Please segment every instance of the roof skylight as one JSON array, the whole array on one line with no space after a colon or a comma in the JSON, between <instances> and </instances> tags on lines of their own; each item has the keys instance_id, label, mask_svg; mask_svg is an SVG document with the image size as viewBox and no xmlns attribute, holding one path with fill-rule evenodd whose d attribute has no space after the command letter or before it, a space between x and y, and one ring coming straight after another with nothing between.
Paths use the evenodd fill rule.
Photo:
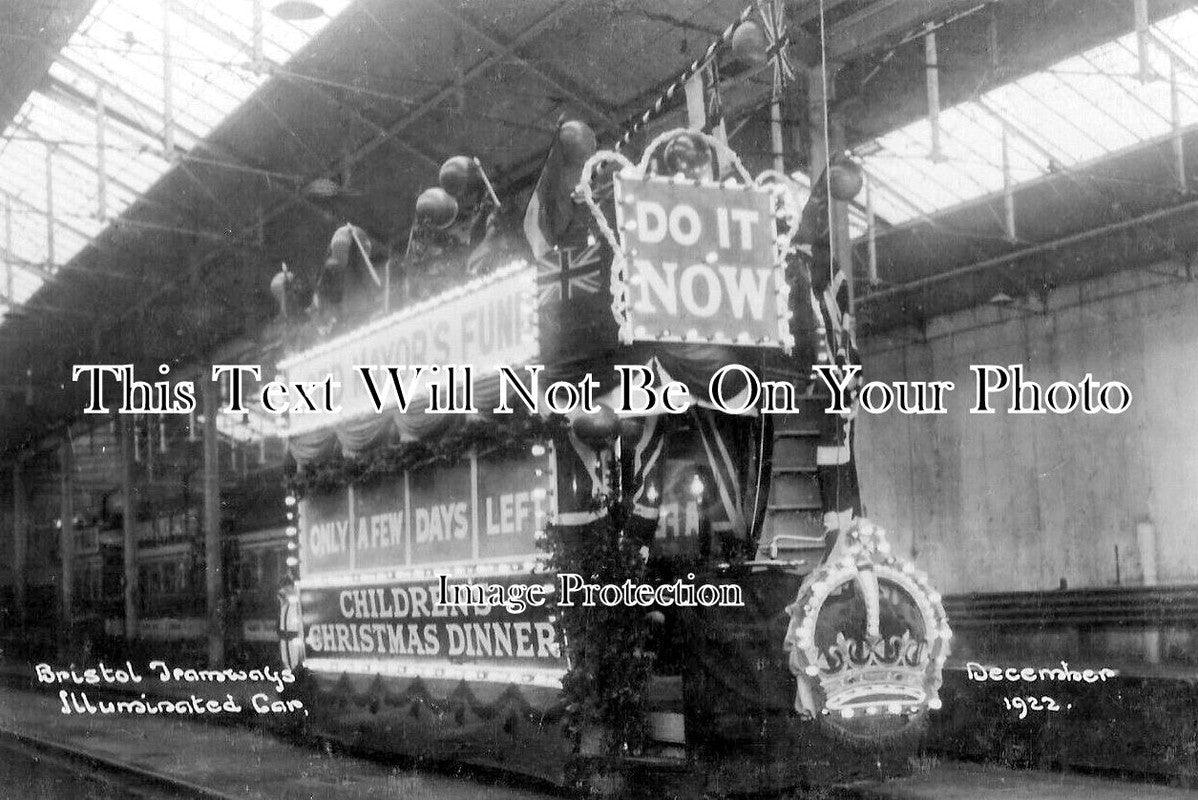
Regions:
<instances>
[{"instance_id":1,"label":"roof skylight","mask_svg":"<svg viewBox=\"0 0 1198 800\"><path fill-rule=\"evenodd\" d=\"M347 6L351 0L321 0L322 16L308 20L284 20L270 12L270 0L207 0L203 3L184 3L173 0L99 0L52 64L46 82L30 95L0 139L0 266L0 309L24 303L50 274L70 260L173 166L172 156L184 156L269 79L269 65L283 65Z\"/></svg>"},{"instance_id":2,"label":"roof skylight","mask_svg":"<svg viewBox=\"0 0 1198 800\"><path fill-rule=\"evenodd\" d=\"M920 119L891 132L858 149L872 183L874 208L877 216L895 225L932 215L1004 190L1003 143L1005 129L1008 176L1014 186L1167 136L1173 129L1173 91L1176 91L1178 124L1184 128L1198 124L1198 12L1188 9L1151 25L1149 55L1152 79L1141 82L1136 33L1128 34L940 112L940 154L932 159L932 130L928 119Z\"/></svg>"}]
</instances>

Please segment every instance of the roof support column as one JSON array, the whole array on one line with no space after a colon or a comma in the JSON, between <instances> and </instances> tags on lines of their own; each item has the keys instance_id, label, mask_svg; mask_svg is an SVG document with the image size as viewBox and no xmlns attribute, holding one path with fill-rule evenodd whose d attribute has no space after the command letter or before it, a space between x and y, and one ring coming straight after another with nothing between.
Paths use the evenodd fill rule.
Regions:
<instances>
[{"instance_id":1,"label":"roof support column","mask_svg":"<svg viewBox=\"0 0 1198 800\"><path fill-rule=\"evenodd\" d=\"M54 146L47 143L45 153L45 194L46 204L45 211L47 232L46 237L47 250L46 261L46 268L48 272L52 272L56 263L55 248L55 211L54 196L53 163Z\"/></svg>"},{"instance_id":2,"label":"roof support column","mask_svg":"<svg viewBox=\"0 0 1198 800\"><path fill-rule=\"evenodd\" d=\"M263 42L264 29L262 0L253 0L252 7L252 68L255 74L262 74L265 64Z\"/></svg>"},{"instance_id":3,"label":"roof support column","mask_svg":"<svg viewBox=\"0 0 1198 800\"><path fill-rule=\"evenodd\" d=\"M1008 241L1015 243L1018 239L1016 227L1015 212L1014 182L1011 170L1011 160L1008 124L1004 120L1001 124L1001 161L1003 180L1004 226L1004 234Z\"/></svg>"},{"instance_id":4,"label":"roof support column","mask_svg":"<svg viewBox=\"0 0 1198 800\"><path fill-rule=\"evenodd\" d=\"M171 6L172 0L162 0L162 29L163 89L163 142L165 158L169 161L175 160L175 148L174 114L173 99L173 74L171 36Z\"/></svg>"},{"instance_id":5,"label":"roof support column","mask_svg":"<svg viewBox=\"0 0 1198 800\"><path fill-rule=\"evenodd\" d=\"M119 413L117 420L120 442L121 474L122 493L124 498L123 521L124 617L124 636L129 642L137 637L139 616L139 579L137 559L136 520L136 500L134 482L133 447L134 429L131 416Z\"/></svg>"},{"instance_id":6,"label":"roof support column","mask_svg":"<svg viewBox=\"0 0 1198 800\"><path fill-rule=\"evenodd\" d=\"M786 171L781 108L781 99L779 91L774 91L771 96L770 105L770 133L773 168L784 175Z\"/></svg>"},{"instance_id":7,"label":"roof support column","mask_svg":"<svg viewBox=\"0 0 1198 800\"><path fill-rule=\"evenodd\" d=\"M107 117L105 90L103 85L99 85L96 90L95 99L96 129L96 163L97 185L97 206L96 210L97 218L101 220L107 220L107 184L106 153Z\"/></svg>"},{"instance_id":8,"label":"roof support column","mask_svg":"<svg viewBox=\"0 0 1198 800\"><path fill-rule=\"evenodd\" d=\"M865 196L867 235L867 274L870 287L877 286L880 282L878 271L876 234L876 216L873 198L873 181L869 173L863 170L865 190Z\"/></svg>"},{"instance_id":9,"label":"roof support column","mask_svg":"<svg viewBox=\"0 0 1198 800\"><path fill-rule=\"evenodd\" d=\"M24 453L19 453L12 466L13 518L13 576L15 615L17 627L22 630L26 627L27 619L26 591L27 581L28 508L24 472Z\"/></svg>"},{"instance_id":10,"label":"roof support column","mask_svg":"<svg viewBox=\"0 0 1198 800\"><path fill-rule=\"evenodd\" d=\"M74 552L75 529L74 524L74 469L73 446L69 425L64 440L60 447L61 493L59 548L61 563L61 610L59 624L60 634L65 656L72 640L73 616Z\"/></svg>"},{"instance_id":11,"label":"roof support column","mask_svg":"<svg viewBox=\"0 0 1198 800\"><path fill-rule=\"evenodd\" d=\"M207 624L208 662L210 667L221 667L224 661L224 632L222 587L223 569L220 537L221 521L219 448L217 421L220 403L217 383L205 374L200 381L201 385L203 416L202 428L203 478L203 514Z\"/></svg>"},{"instance_id":12,"label":"roof support column","mask_svg":"<svg viewBox=\"0 0 1198 800\"><path fill-rule=\"evenodd\" d=\"M1147 0L1133 0L1139 74L1139 78L1142 83L1152 80L1155 76L1151 67L1150 58L1150 42L1151 36L1148 13L1148 5Z\"/></svg>"},{"instance_id":13,"label":"roof support column","mask_svg":"<svg viewBox=\"0 0 1198 800\"><path fill-rule=\"evenodd\" d=\"M929 157L934 163L943 159L939 121L940 105L938 56L935 30L930 27L925 37L926 89L930 135L931 151Z\"/></svg>"},{"instance_id":14,"label":"roof support column","mask_svg":"<svg viewBox=\"0 0 1198 800\"><path fill-rule=\"evenodd\" d=\"M1169 58L1170 66L1170 96L1171 140L1174 157L1178 190L1185 194L1188 190L1188 182L1186 172L1186 167L1180 105L1180 94L1177 77L1178 65L1176 56L1171 53Z\"/></svg>"},{"instance_id":15,"label":"roof support column","mask_svg":"<svg viewBox=\"0 0 1198 800\"><path fill-rule=\"evenodd\" d=\"M14 296L14 268L12 250L12 240L13 224L11 199L5 194L4 199L3 241L5 265L5 297L12 303Z\"/></svg>"}]
</instances>

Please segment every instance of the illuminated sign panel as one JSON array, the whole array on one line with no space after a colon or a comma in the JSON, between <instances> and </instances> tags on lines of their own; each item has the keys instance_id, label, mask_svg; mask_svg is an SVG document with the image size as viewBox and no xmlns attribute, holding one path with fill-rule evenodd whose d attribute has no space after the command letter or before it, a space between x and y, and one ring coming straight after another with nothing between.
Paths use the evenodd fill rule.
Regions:
<instances>
[{"instance_id":1,"label":"illuminated sign panel","mask_svg":"<svg viewBox=\"0 0 1198 800\"><path fill-rule=\"evenodd\" d=\"M348 570L351 566L351 545L348 492L343 490L301 500L298 507L301 522L301 556L305 569L312 572L334 572Z\"/></svg>"},{"instance_id":2,"label":"illuminated sign panel","mask_svg":"<svg viewBox=\"0 0 1198 800\"><path fill-rule=\"evenodd\" d=\"M470 458L457 465L433 466L335 490L312 493L301 500L299 517L301 566L304 577L410 569L434 565L458 565L511 560L528 560L542 554L537 542L554 507L552 456Z\"/></svg>"},{"instance_id":3,"label":"illuminated sign panel","mask_svg":"<svg viewBox=\"0 0 1198 800\"><path fill-rule=\"evenodd\" d=\"M537 602L494 606L445 603L439 580L414 580L359 583L301 588L300 597L302 611L305 666L318 671L346 671L559 686L565 667L564 655L543 594ZM489 585L553 586L549 576L507 575L490 577L480 582ZM447 586L465 586L466 580L446 581Z\"/></svg>"},{"instance_id":4,"label":"illuminated sign panel","mask_svg":"<svg viewBox=\"0 0 1198 800\"><path fill-rule=\"evenodd\" d=\"M619 292L624 296L621 325L625 341L675 341L731 343L784 347L788 338L788 291L777 255L774 203L770 191L751 185L730 186L672 180L653 176L642 178L617 174L615 181L617 224L622 246L624 269L616 271Z\"/></svg>"},{"instance_id":5,"label":"illuminated sign panel","mask_svg":"<svg viewBox=\"0 0 1198 800\"><path fill-rule=\"evenodd\" d=\"M435 365L460 365L473 367L475 380L493 373L496 366L524 364L537 355L535 312L536 268L521 262L433 299L365 325L314 348L285 358L278 366L289 382L324 382L329 376L341 386L333 394L340 411L296 413L290 416L290 432L296 434L330 426L351 418L376 413L367 385L355 367ZM388 387L382 399L394 411L394 396L384 369L373 371L378 388Z\"/></svg>"},{"instance_id":6,"label":"illuminated sign panel","mask_svg":"<svg viewBox=\"0 0 1198 800\"><path fill-rule=\"evenodd\" d=\"M474 501L472 490L470 463L409 473L409 504L412 521L412 563L418 564L469 560L473 554L474 531L473 518Z\"/></svg>"},{"instance_id":7,"label":"illuminated sign panel","mask_svg":"<svg viewBox=\"0 0 1198 800\"><path fill-rule=\"evenodd\" d=\"M407 534L410 523L403 476L391 476L381 481L354 487L353 494L354 564L359 565L394 565L406 563L409 544Z\"/></svg>"},{"instance_id":8,"label":"illuminated sign panel","mask_svg":"<svg viewBox=\"0 0 1198 800\"><path fill-rule=\"evenodd\" d=\"M544 466L539 459L509 459L480 463L477 491L478 555L482 558L506 557L538 552L537 538L544 530L550 511L550 491L544 487L554 484L547 478Z\"/></svg>"}]
</instances>

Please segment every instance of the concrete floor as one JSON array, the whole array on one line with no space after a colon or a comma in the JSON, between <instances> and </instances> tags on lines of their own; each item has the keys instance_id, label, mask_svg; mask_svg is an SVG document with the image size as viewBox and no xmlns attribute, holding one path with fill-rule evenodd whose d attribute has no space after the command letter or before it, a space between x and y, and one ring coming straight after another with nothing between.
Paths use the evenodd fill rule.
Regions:
<instances>
[{"instance_id":1,"label":"concrete floor","mask_svg":"<svg viewBox=\"0 0 1198 800\"><path fill-rule=\"evenodd\" d=\"M874 800L921 800L934 798L938 800L1181 800L1198 798L1198 792L1145 784L1131 783L1074 774L1006 769L995 767L950 762L938 764L911 777L889 781L877 787L858 787L859 797Z\"/></svg>"}]
</instances>

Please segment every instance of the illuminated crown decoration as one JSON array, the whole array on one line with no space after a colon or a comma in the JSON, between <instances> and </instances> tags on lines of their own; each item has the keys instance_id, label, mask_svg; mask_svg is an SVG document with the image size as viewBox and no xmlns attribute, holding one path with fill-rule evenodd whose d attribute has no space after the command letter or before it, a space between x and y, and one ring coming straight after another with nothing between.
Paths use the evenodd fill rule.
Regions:
<instances>
[{"instance_id":1,"label":"illuminated crown decoration","mask_svg":"<svg viewBox=\"0 0 1198 800\"><path fill-rule=\"evenodd\" d=\"M643 340L777 346L789 352L796 342L790 328L789 287L785 276L786 258L795 251L793 241L799 230L802 208L797 185L781 171L767 170L754 177L745 167L737 154L718 138L696 130L678 128L661 133L646 146L639 164L616 151L598 151L585 162L575 194L590 210L599 230L613 252L611 276L612 311L619 326L621 341L626 344ZM695 330L666 331L647 335L634 324L630 311L630 288L638 279L630 274L629 257L637 251L623 240L624 227L614 230L595 197L596 181L600 173L614 169L617 216L623 211L621 201L631 202L638 183L666 184L681 187L697 187L712 193L759 193L768 196L768 206L772 214L772 258L775 271L777 329L758 339L745 332L732 330L703 332ZM680 170L671 175L655 173L655 165L663 163L672 169L669 148L681 136L708 146L717 163L702 162L702 168L710 167L711 174L700 176ZM717 180L722 166L731 176Z\"/></svg>"},{"instance_id":2,"label":"illuminated crown decoration","mask_svg":"<svg viewBox=\"0 0 1198 800\"><path fill-rule=\"evenodd\" d=\"M892 556L883 530L866 520L859 520L844 534L846 547L805 579L795 602L786 608L791 618L785 641L791 668L797 679L796 711L842 724L854 718L912 717L940 706L939 689L952 635L940 597L911 562ZM849 589L865 614L863 626L859 615L847 614L841 599Z\"/></svg>"}]
</instances>

